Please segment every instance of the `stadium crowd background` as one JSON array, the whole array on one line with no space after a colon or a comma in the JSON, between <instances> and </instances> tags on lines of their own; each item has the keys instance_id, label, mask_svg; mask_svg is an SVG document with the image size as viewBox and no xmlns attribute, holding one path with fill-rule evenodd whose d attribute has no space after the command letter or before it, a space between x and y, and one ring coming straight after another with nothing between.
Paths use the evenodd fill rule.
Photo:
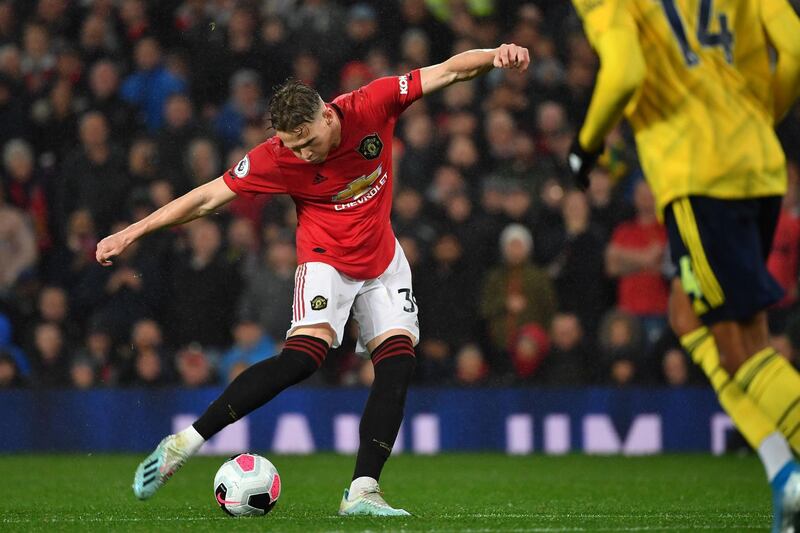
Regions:
<instances>
[{"instance_id":1,"label":"stadium crowd background","mask_svg":"<svg viewBox=\"0 0 800 533\"><path fill-rule=\"evenodd\" d=\"M249 364L276 353L290 321L295 268L293 203L286 196L236 201L217 215L147 237L132 246L107 269L94 261L96 241L196 186L217 177L269 134L266 103L273 87L291 75L317 88L326 100L378 77L403 73L468 49L512 42L529 48L534 62L525 76L496 71L473 82L457 84L410 107L396 128L394 227L412 267L422 330L416 381L422 385L703 385L666 326L668 264L665 233L655 216L652 196L642 180L629 131L615 131L587 194L571 189L564 159L590 99L597 63L568 1L466 0L376 0L369 2L314 0L0 0L0 387L202 386L227 382ZM800 216L796 191L800 156L800 113L797 109L778 129L790 160L791 182L769 264L787 291L787 297L770 312L774 343L790 358L800 347L800 319L797 313ZM353 330L311 381L320 384L369 384L372 365L353 355Z\"/></svg>"}]
</instances>

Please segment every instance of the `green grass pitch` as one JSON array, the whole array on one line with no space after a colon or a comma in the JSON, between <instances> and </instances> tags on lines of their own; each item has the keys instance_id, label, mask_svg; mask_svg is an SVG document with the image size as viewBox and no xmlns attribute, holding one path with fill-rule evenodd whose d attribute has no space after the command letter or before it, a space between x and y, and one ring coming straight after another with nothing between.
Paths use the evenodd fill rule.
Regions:
<instances>
[{"instance_id":1,"label":"green grass pitch","mask_svg":"<svg viewBox=\"0 0 800 533\"><path fill-rule=\"evenodd\" d=\"M0 455L0 531L277 531L284 532L395 531L514 532L623 531L766 531L770 522L770 498L762 469L755 458L674 455L640 458L565 456L508 457L496 454L449 454L429 457L393 456L384 472L382 486L388 501L415 514L410 518L381 519L337 516L338 503L352 469L353 458L331 454L305 456L270 456L282 475L283 492L276 508L265 517L233 519L223 514L213 499L213 476L223 458L201 456L190 461L151 501L138 502L129 488L138 455Z\"/></svg>"}]
</instances>

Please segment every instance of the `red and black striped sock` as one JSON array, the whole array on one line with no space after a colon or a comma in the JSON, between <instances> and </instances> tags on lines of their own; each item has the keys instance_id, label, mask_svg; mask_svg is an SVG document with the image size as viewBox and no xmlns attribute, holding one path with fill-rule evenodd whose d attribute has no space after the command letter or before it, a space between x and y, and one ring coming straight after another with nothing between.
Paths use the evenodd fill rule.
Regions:
<instances>
[{"instance_id":1,"label":"red and black striped sock","mask_svg":"<svg viewBox=\"0 0 800 533\"><path fill-rule=\"evenodd\" d=\"M283 390L309 377L319 368L327 353L329 345L321 339L312 336L298 335L288 338L282 351L279 355L254 364L239 375L208 408L205 413L192 425L206 441L227 426L268 402Z\"/></svg>"},{"instance_id":2,"label":"red and black striped sock","mask_svg":"<svg viewBox=\"0 0 800 533\"><path fill-rule=\"evenodd\" d=\"M412 378L415 366L415 354L411 339L404 335L397 335L387 339L372 352L371 356L374 366L375 376L359 427L360 443L353 479L365 476L378 480L383 467L390 454L402 421L407 390Z\"/></svg>"}]
</instances>

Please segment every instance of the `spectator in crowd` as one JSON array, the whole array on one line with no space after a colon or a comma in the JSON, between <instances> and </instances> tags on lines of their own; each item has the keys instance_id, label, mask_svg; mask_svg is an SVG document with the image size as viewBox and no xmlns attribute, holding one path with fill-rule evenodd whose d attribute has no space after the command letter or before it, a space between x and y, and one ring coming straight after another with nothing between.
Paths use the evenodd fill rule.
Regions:
<instances>
[{"instance_id":1,"label":"spectator in crowd","mask_svg":"<svg viewBox=\"0 0 800 533\"><path fill-rule=\"evenodd\" d=\"M91 108L103 114L108 122L111 137L117 144L125 144L126 137L141 129L141 125L137 119L136 111L133 106L121 98L119 94L120 80L119 70L115 62L108 59L103 59L96 62L91 68L89 76L89 104Z\"/></svg>"},{"instance_id":2,"label":"spectator in crowd","mask_svg":"<svg viewBox=\"0 0 800 533\"><path fill-rule=\"evenodd\" d=\"M23 211L6 203L4 190L0 187L0 300L8 297L19 280L26 274L32 274L32 270L35 266L38 254L35 234L29 219Z\"/></svg>"},{"instance_id":3,"label":"spectator in crowd","mask_svg":"<svg viewBox=\"0 0 800 533\"><path fill-rule=\"evenodd\" d=\"M550 349L550 340L545 330L537 324L531 323L520 327L513 338L508 350L515 380L520 383L530 382L539 377L538 372L543 363L548 357Z\"/></svg>"},{"instance_id":4,"label":"spectator in crowd","mask_svg":"<svg viewBox=\"0 0 800 533\"><path fill-rule=\"evenodd\" d=\"M385 48L386 44L383 39L378 23L377 13L373 7L366 3L357 3L348 10L345 29L347 41L347 50L344 57L360 60L364 60L372 49L379 48Z\"/></svg>"},{"instance_id":5,"label":"spectator in crowd","mask_svg":"<svg viewBox=\"0 0 800 533\"><path fill-rule=\"evenodd\" d=\"M12 139L3 148L3 165L7 179L5 183L6 193L6 200L9 204L26 212L32 222L36 237L38 251L46 251L52 244L50 235L49 222L49 208L44 180L35 167L34 155L31 145L22 139Z\"/></svg>"},{"instance_id":6,"label":"spectator in crowd","mask_svg":"<svg viewBox=\"0 0 800 533\"><path fill-rule=\"evenodd\" d=\"M404 188L397 192L393 205L392 222L397 234L413 236L416 241L426 249L432 246L437 235L436 229L433 223L424 213L424 199L420 193L411 188Z\"/></svg>"},{"instance_id":7,"label":"spectator in crowd","mask_svg":"<svg viewBox=\"0 0 800 533\"><path fill-rule=\"evenodd\" d=\"M110 143L108 124L104 115L96 110L85 114L80 118L79 131L81 147L70 153L63 166L63 177L60 187L56 221L62 228L66 227L68 217L78 208L86 208L91 212L98 230L104 233L109 230L119 211L120 207L125 205L130 186L125 170L126 166L126 158L121 150Z\"/></svg>"},{"instance_id":8,"label":"spectator in crowd","mask_svg":"<svg viewBox=\"0 0 800 533\"><path fill-rule=\"evenodd\" d=\"M119 380L130 385L152 387L168 384L171 380L171 357L164 344L163 333L158 323L151 319L143 319L136 322L131 329L130 336L129 350L123 353L123 371Z\"/></svg>"},{"instance_id":9,"label":"spectator in crowd","mask_svg":"<svg viewBox=\"0 0 800 533\"><path fill-rule=\"evenodd\" d=\"M225 262L222 253L222 241L219 227L212 220L199 219L188 225L188 251L175 259L170 281L172 293L166 305L172 331L172 343L179 347L196 341L203 346L223 349L229 345L232 328L235 318L236 299L240 291L240 279L235 266Z\"/></svg>"},{"instance_id":10,"label":"spectator in crowd","mask_svg":"<svg viewBox=\"0 0 800 533\"><path fill-rule=\"evenodd\" d=\"M460 386L473 387L484 386L488 384L489 374L489 367L481 350L476 344L467 344L461 348L455 357L455 377L454 384Z\"/></svg>"},{"instance_id":11,"label":"spectator in crowd","mask_svg":"<svg viewBox=\"0 0 800 533\"><path fill-rule=\"evenodd\" d=\"M0 348L0 390L6 389L23 388L27 386L27 382L19 370L15 358Z\"/></svg>"},{"instance_id":12,"label":"spectator in crowd","mask_svg":"<svg viewBox=\"0 0 800 533\"><path fill-rule=\"evenodd\" d=\"M226 262L237 265L239 273L243 278L248 279L254 276L259 267L260 260L259 255L259 237L256 233L252 221L243 217L233 217L227 228L227 237Z\"/></svg>"},{"instance_id":13,"label":"spectator in crowd","mask_svg":"<svg viewBox=\"0 0 800 533\"><path fill-rule=\"evenodd\" d=\"M548 357L543 361L537 382L548 386L559 387L574 387L589 384L593 378L591 369L594 362L591 358L586 346L583 329L578 316L572 313L558 313L553 319L550 331L550 352Z\"/></svg>"},{"instance_id":14,"label":"spectator in crowd","mask_svg":"<svg viewBox=\"0 0 800 533\"><path fill-rule=\"evenodd\" d=\"M190 388L198 388L213 385L216 379L213 367L209 358L205 351L197 344L191 344L191 345L179 351L176 357L176 365L181 385Z\"/></svg>"},{"instance_id":15,"label":"spectator in crowd","mask_svg":"<svg viewBox=\"0 0 800 533\"><path fill-rule=\"evenodd\" d=\"M45 322L37 325L34 330L33 347L33 379L36 386L44 388L63 387L69 385L69 371L68 348L65 344L62 333L57 325Z\"/></svg>"},{"instance_id":16,"label":"spectator in crowd","mask_svg":"<svg viewBox=\"0 0 800 533\"><path fill-rule=\"evenodd\" d=\"M605 315L601 323L598 340L602 355L603 375L601 379L601 383L617 386L625 386L635 384L640 377L641 369L644 365L643 357L642 334L640 323L634 316L619 310L612 310Z\"/></svg>"},{"instance_id":17,"label":"spectator in crowd","mask_svg":"<svg viewBox=\"0 0 800 533\"><path fill-rule=\"evenodd\" d=\"M167 98L165 105L164 122L156 137L159 149L159 175L167 179L171 183L176 194L183 194L191 188L192 181L190 168L185 157L192 139L205 138L209 135L209 131L198 121L193 108L193 101L184 93L174 93Z\"/></svg>"},{"instance_id":18,"label":"spectator in crowd","mask_svg":"<svg viewBox=\"0 0 800 533\"><path fill-rule=\"evenodd\" d=\"M75 345L81 340L81 331L79 326L70 315L68 297L67 293L63 288L55 286L45 286L40 291L38 297L36 319L37 322L48 322L59 326L69 345Z\"/></svg>"},{"instance_id":19,"label":"spectator in crowd","mask_svg":"<svg viewBox=\"0 0 800 533\"><path fill-rule=\"evenodd\" d=\"M588 331L594 332L599 324L600 315L608 308L607 285L603 260L603 243L590 224L590 208L585 194L578 191L571 191L565 195L562 205L561 217L563 222L559 252L547 267L549 275L553 278L560 310L569 313L574 313Z\"/></svg>"},{"instance_id":20,"label":"spectator in crowd","mask_svg":"<svg viewBox=\"0 0 800 533\"><path fill-rule=\"evenodd\" d=\"M50 35L46 26L38 22L31 22L26 24L23 33L23 53L21 59L21 69L26 89L33 94L40 94L55 75L56 63L56 58L52 50Z\"/></svg>"},{"instance_id":21,"label":"spectator in crowd","mask_svg":"<svg viewBox=\"0 0 800 533\"><path fill-rule=\"evenodd\" d=\"M665 353L662 362L662 370L663 382L669 387L674 388L683 387L689 384L689 363L688 359L683 351L677 348L672 348Z\"/></svg>"},{"instance_id":22,"label":"spectator in crowd","mask_svg":"<svg viewBox=\"0 0 800 533\"><path fill-rule=\"evenodd\" d=\"M634 206L637 214L633 220L621 223L614 231L606 251L605 262L608 275L618 279L617 306L620 310L639 318L644 328L647 342L654 343L664 329L669 289L662 272L666 250L666 232L664 226L656 220L655 202L649 187L645 181L638 181L634 189Z\"/></svg>"},{"instance_id":23,"label":"spectator in crowd","mask_svg":"<svg viewBox=\"0 0 800 533\"><path fill-rule=\"evenodd\" d=\"M260 77L256 71L247 69L236 72L231 79L231 98L225 104L215 118L214 129L217 136L221 140L224 150L242 144L242 134L246 124L252 122L261 123L265 109L265 104L262 97Z\"/></svg>"},{"instance_id":24,"label":"spectator in crowd","mask_svg":"<svg viewBox=\"0 0 800 533\"><path fill-rule=\"evenodd\" d=\"M97 384L97 372L92 360L84 357L77 357L70 363L70 380L73 387L80 390L84 390L94 388Z\"/></svg>"},{"instance_id":25,"label":"spectator in crowd","mask_svg":"<svg viewBox=\"0 0 800 533\"><path fill-rule=\"evenodd\" d=\"M113 21L109 17L94 13L91 13L83 19L78 38L78 48L89 66L105 58L117 56L119 42L114 32Z\"/></svg>"},{"instance_id":26,"label":"spectator in crowd","mask_svg":"<svg viewBox=\"0 0 800 533\"><path fill-rule=\"evenodd\" d=\"M260 266L246 282L238 305L240 316L252 317L258 321L268 337L275 339L284 339L290 325L290 316L285 311L293 300L294 284L294 276L296 265L295 249L290 235L283 234L279 239L273 242L263 254L263 262Z\"/></svg>"},{"instance_id":27,"label":"spectator in crowd","mask_svg":"<svg viewBox=\"0 0 800 533\"><path fill-rule=\"evenodd\" d=\"M434 137L435 128L431 118L426 114L410 115L403 123L403 130L405 142L403 155L398 170L399 181L406 187L410 187L416 191L423 192L431 174L433 174L438 157Z\"/></svg>"},{"instance_id":28,"label":"spectator in crowd","mask_svg":"<svg viewBox=\"0 0 800 533\"><path fill-rule=\"evenodd\" d=\"M149 131L154 133L162 126L163 118L164 104L169 96L176 93L182 93L186 91L186 82L168 69L163 63L161 46L155 37L147 36L140 39L135 46L135 57L136 71L126 78L121 89L122 98L129 103L138 107L144 117L144 121Z\"/></svg>"},{"instance_id":29,"label":"spectator in crowd","mask_svg":"<svg viewBox=\"0 0 800 533\"><path fill-rule=\"evenodd\" d=\"M98 385L108 386L117 385L118 371L115 365L114 355L112 351L113 345L113 341L110 332L103 326L99 324L95 324L90 326L83 344L82 348L76 352L76 360L80 359L85 360L90 362L96 375L96 381Z\"/></svg>"},{"instance_id":30,"label":"spectator in crowd","mask_svg":"<svg viewBox=\"0 0 800 533\"><path fill-rule=\"evenodd\" d=\"M416 298L419 302L421 319L426 325L426 335L422 340L419 349L423 360L429 357L436 361L451 360L456 349L466 341L473 340L475 327L476 303L474 299L466 297L464 291L465 287L476 287L479 279L471 265L464 261L462 245L453 234L443 233L434 243L430 264L424 267L426 274L418 278L416 285Z\"/></svg>"},{"instance_id":31,"label":"spectator in crowd","mask_svg":"<svg viewBox=\"0 0 800 533\"><path fill-rule=\"evenodd\" d=\"M609 170L604 165L600 164L592 170L590 184L587 194L591 209L591 220L603 242L607 242L613 230L623 221L633 217L635 213L632 207L621 198L614 187Z\"/></svg>"},{"instance_id":32,"label":"spectator in crowd","mask_svg":"<svg viewBox=\"0 0 800 533\"><path fill-rule=\"evenodd\" d=\"M61 166L66 160L77 143L78 137L78 125L79 115L82 111L82 105L76 97L75 90L70 83L64 80L59 80L52 85L47 94L38 99L33 103L30 116L32 133L38 151L42 156L43 160L54 165ZM59 200L54 191L54 196L51 200L51 206Z\"/></svg>"},{"instance_id":33,"label":"spectator in crowd","mask_svg":"<svg viewBox=\"0 0 800 533\"><path fill-rule=\"evenodd\" d=\"M196 187L212 180L220 176L221 170L221 163L217 147L212 139L204 137L199 137L191 141L187 148L186 155L187 164L186 165L192 188Z\"/></svg>"},{"instance_id":34,"label":"spectator in crowd","mask_svg":"<svg viewBox=\"0 0 800 533\"><path fill-rule=\"evenodd\" d=\"M241 372L240 364L245 364L244 368L270 357L276 353L275 341L266 335L258 321L246 318L241 320L235 325L233 334L234 344L232 348L224 353L220 359L219 368L219 374L227 381L231 381L231 371Z\"/></svg>"},{"instance_id":35,"label":"spectator in crowd","mask_svg":"<svg viewBox=\"0 0 800 533\"><path fill-rule=\"evenodd\" d=\"M522 324L535 323L548 329L556 308L555 290L545 271L537 267L530 261L534 241L529 231L521 225L513 224L505 228L500 237L500 246L503 257L503 264L489 271L484 281L481 305L481 315L487 321L493 347L498 353L503 351Z\"/></svg>"}]
</instances>

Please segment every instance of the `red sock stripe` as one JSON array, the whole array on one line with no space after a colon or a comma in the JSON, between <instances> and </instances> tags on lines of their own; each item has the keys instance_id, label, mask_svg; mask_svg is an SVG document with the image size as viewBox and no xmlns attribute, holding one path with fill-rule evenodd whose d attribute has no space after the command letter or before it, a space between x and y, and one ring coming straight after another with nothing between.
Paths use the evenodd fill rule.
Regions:
<instances>
[{"instance_id":1,"label":"red sock stripe","mask_svg":"<svg viewBox=\"0 0 800 533\"><path fill-rule=\"evenodd\" d=\"M315 360L318 365L321 365L327 353L327 346L323 346L319 341L301 337L290 337L285 344L285 349L289 349L302 352L307 354Z\"/></svg>"},{"instance_id":2,"label":"red sock stripe","mask_svg":"<svg viewBox=\"0 0 800 533\"><path fill-rule=\"evenodd\" d=\"M376 355L384 351L393 346L406 345L411 345L411 342L409 338L404 336L396 336L390 338L386 340L374 350L373 355Z\"/></svg>"},{"instance_id":3,"label":"red sock stripe","mask_svg":"<svg viewBox=\"0 0 800 533\"><path fill-rule=\"evenodd\" d=\"M316 362L320 366L326 355L326 350L319 350L309 345L299 342L289 346L289 348L298 351L305 353L312 357Z\"/></svg>"},{"instance_id":4,"label":"red sock stripe","mask_svg":"<svg viewBox=\"0 0 800 533\"><path fill-rule=\"evenodd\" d=\"M307 351L310 351L316 354L324 355L327 351L327 348L313 341L305 339L292 337L287 341L286 346L293 349L298 348L302 348Z\"/></svg>"},{"instance_id":5,"label":"red sock stripe","mask_svg":"<svg viewBox=\"0 0 800 533\"><path fill-rule=\"evenodd\" d=\"M372 354L372 361L374 366L380 362L391 357L402 356L406 356L415 357L413 346L411 339L405 336L392 337L383 342Z\"/></svg>"}]
</instances>

